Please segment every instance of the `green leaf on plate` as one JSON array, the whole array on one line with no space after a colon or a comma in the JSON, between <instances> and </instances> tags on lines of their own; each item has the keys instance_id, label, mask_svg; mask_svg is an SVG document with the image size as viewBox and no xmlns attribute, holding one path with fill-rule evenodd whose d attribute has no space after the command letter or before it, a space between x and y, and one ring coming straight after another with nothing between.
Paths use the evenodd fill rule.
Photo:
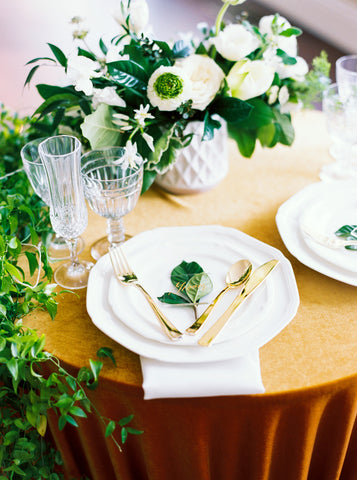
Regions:
<instances>
[{"instance_id":1,"label":"green leaf on plate","mask_svg":"<svg viewBox=\"0 0 357 480\"><path fill-rule=\"evenodd\" d=\"M163 302L161 303L174 304L178 304L189 303L189 300L188 300L181 296L171 292L165 292L161 297L157 297L159 301Z\"/></svg>"},{"instance_id":2,"label":"green leaf on plate","mask_svg":"<svg viewBox=\"0 0 357 480\"><path fill-rule=\"evenodd\" d=\"M345 225L338 229L335 233L335 235L346 240L357 240L357 225ZM357 250L357 246L355 246L352 245L344 247L348 250Z\"/></svg>"},{"instance_id":3,"label":"green leaf on plate","mask_svg":"<svg viewBox=\"0 0 357 480\"><path fill-rule=\"evenodd\" d=\"M202 273L197 274L190 278L190 279L187 283L185 290L187 295L193 303L197 303L202 297L210 293L213 289L213 285L211 280L207 273L202 272Z\"/></svg>"},{"instance_id":4,"label":"green leaf on plate","mask_svg":"<svg viewBox=\"0 0 357 480\"><path fill-rule=\"evenodd\" d=\"M190 279L195 275L203 272L202 267L196 262L189 262L183 261L176 267L175 267L171 273L171 282L179 291L184 292L187 284Z\"/></svg>"}]
</instances>

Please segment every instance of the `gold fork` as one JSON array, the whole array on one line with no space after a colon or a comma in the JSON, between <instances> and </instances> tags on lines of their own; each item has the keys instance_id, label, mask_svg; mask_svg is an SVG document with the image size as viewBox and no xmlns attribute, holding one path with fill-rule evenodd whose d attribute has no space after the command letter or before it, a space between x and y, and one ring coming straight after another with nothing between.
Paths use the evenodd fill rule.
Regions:
<instances>
[{"instance_id":1,"label":"gold fork","mask_svg":"<svg viewBox=\"0 0 357 480\"><path fill-rule=\"evenodd\" d=\"M139 282L138 278L129 265L120 246L109 247L109 254L115 274L119 282L124 285L131 285L137 287L144 295L158 319L165 334L172 340L176 340L182 337L182 333L171 323L159 309L149 294Z\"/></svg>"}]
</instances>

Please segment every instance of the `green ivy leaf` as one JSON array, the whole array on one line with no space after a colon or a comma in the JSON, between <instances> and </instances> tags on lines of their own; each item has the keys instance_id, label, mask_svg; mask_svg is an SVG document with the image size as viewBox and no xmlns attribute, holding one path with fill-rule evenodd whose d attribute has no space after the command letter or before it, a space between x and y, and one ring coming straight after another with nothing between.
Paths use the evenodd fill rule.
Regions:
<instances>
[{"instance_id":1,"label":"green ivy leaf","mask_svg":"<svg viewBox=\"0 0 357 480\"><path fill-rule=\"evenodd\" d=\"M208 111L205 112L204 121L204 133L203 131L202 141L205 141L213 139L214 135L214 131L215 129L219 129L221 127L221 123L216 119L212 118L212 117Z\"/></svg>"},{"instance_id":2,"label":"green ivy leaf","mask_svg":"<svg viewBox=\"0 0 357 480\"><path fill-rule=\"evenodd\" d=\"M100 358L109 357L112 361L115 366L116 366L116 361L113 354L113 350L111 348L107 347L100 347L97 352L97 356Z\"/></svg>"},{"instance_id":3,"label":"green ivy leaf","mask_svg":"<svg viewBox=\"0 0 357 480\"><path fill-rule=\"evenodd\" d=\"M343 238L347 240L357 240L357 225L345 225L338 229L335 233L335 235L339 237ZM349 246L345 246L345 249L350 250L357 250L357 246L351 245Z\"/></svg>"}]
</instances>

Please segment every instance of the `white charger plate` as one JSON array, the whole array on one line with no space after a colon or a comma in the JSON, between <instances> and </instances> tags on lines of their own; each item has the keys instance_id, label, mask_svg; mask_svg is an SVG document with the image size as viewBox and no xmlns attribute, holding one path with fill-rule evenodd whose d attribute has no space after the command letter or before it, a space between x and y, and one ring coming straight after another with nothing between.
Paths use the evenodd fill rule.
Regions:
<instances>
[{"instance_id":1,"label":"white charger plate","mask_svg":"<svg viewBox=\"0 0 357 480\"><path fill-rule=\"evenodd\" d=\"M156 318L143 296L136 288L119 285L114 276L108 254L101 258L91 271L87 291L87 310L94 324L106 334L127 348L143 356L163 361L180 362L202 362L228 359L243 355L265 344L281 331L295 315L299 304L299 298L294 275L290 264L280 251L234 229L217 226L201 226L197 227L171 227L154 229L135 236L124 244L123 248L128 260L141 282L154 297L173 290L170 280L170 271L182 261L197 261L213 278L215 289L206 300L211 301L224 284L225 275L230 265L240 258L251 258L255 266L276 257L280 263L259 289L236 312L215 343L208 348L197 345L197 340L201 335L191 336L185 335L178 341L172 342L163 334ZM181 331L191 324L194 318L190 307L170 307L158 302L160 307ZM217 309L202 330L202 334L219 316L238 292L232 292Z\"/></svg>"},{"instance_id":2,"label":"white charger plate","mask_svg":"<svg viewBox=\"0 0 357 480\"><path fill-rule=\"evenodd\" d=\"M318 182L307 186L288 199L278 210L276 217L278 229L284 243L292 255L304 264L325 275L348 284L357 286L357 252L344 249L333 249L319 244L303 233L303 225L310 225L324 236L333 237L334 231L346 224L356 224L357 214L357 181L339 181L337 182Z\"/></svg>"}]
</instances>

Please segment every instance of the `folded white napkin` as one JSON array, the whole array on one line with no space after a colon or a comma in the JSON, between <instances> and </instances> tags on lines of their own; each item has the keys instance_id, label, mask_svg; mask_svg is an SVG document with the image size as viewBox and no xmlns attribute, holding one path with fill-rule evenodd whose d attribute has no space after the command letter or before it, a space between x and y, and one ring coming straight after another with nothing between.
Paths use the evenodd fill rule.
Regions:
<instances>
[{"instance_id":1,"label":"folded white napkin","mask_svg":"<svg viewBox=\"0 0 357 480\"><path fill-rule=\"evenodd\" d=\"M260 369L259 351L255 350L248 355L227 360L201 363L178 363L164 362L140 356L143 377L144 399L190 397L219 396L264 393L265 391L262 381Z\"/></svg>"}]
</instances>

